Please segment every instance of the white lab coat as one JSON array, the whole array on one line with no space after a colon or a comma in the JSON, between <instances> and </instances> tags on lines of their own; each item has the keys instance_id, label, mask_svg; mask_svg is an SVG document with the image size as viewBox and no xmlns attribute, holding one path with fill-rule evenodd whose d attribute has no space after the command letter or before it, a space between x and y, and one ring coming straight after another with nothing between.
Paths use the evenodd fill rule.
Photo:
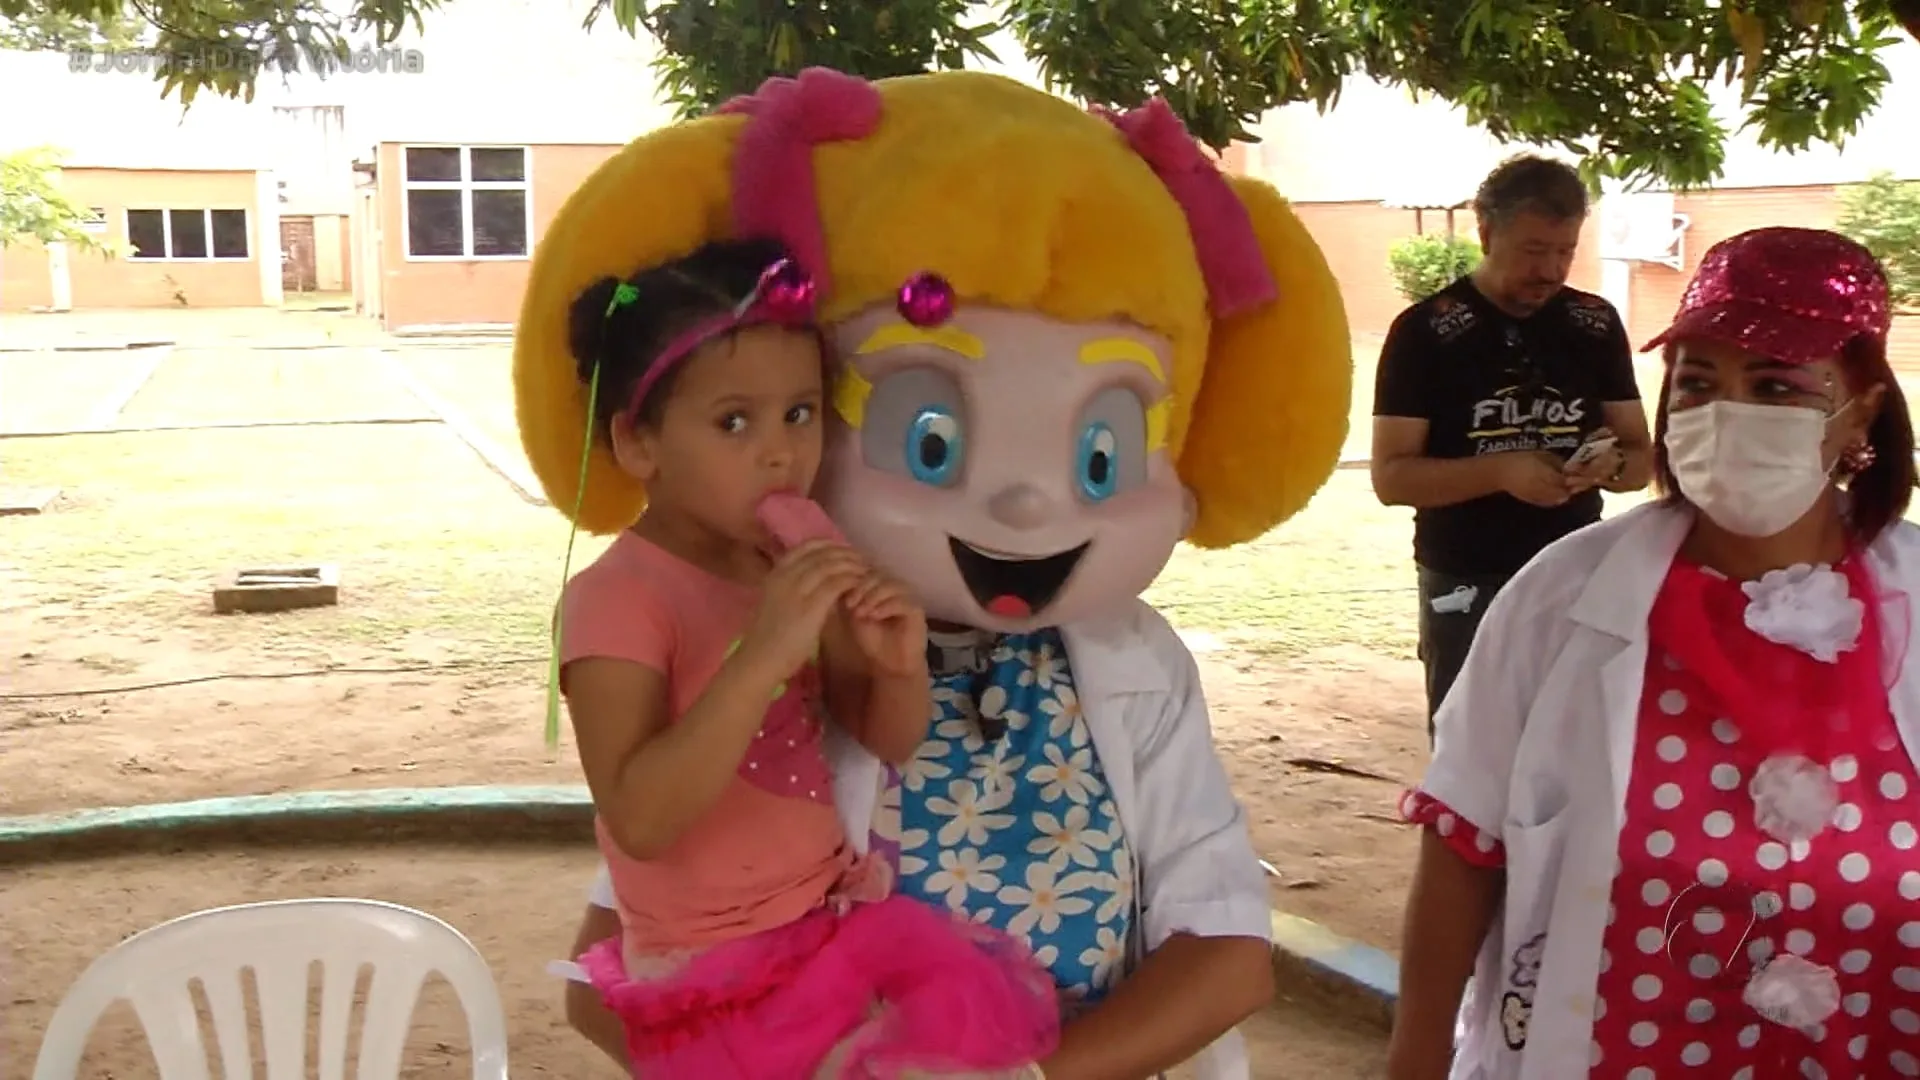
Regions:
<instances>
[{"instance_id":1,"label":"white lab coat","mask_svg":"<svg viewBox=\"0 0 1920 1080\"><path fill-rule=\"evenodd\" d=\"M1693 510L1649 504L1579 531L1544 549L1499 593L1489 608L1461 674L1438 713L1436 746L1422 789L1506 845L1506 900L1479 957L1471 997L1465 1004L1452 1080L1563 1080L1588 1074L1596 986L1648 652L1648 616L1691 521ZM1902 642L1910 621L1902 596L1920 598L1920 529L1902 520L1886 530L1867 550L1869 563L1888 600L1881 613L1890 642ZM1543 934L1524 1049L1509 1050L1500 1013L1514 952ZM1906 747L1920 763L1920 649L1907 648L1892 690L1891 708Z\"/></svg>"},{"instance_id":2,"label":"white lab coat","mask_svg":"<svg viewBox=\"0 0 1920 1080\"><path fill-rule=\"evenodd\" d=\"M1234 797L1214 747L1202 685L1193 656L1159 612L1137 599L1115 616L1061 627L1080 704L1134 857L1137 901L1135 955L1155 948L1172 935L1271 937L1267 882L1251 844L1245 814ZM881 763L850 739L830 736L828 751L834 768L836 803L855 849L864 852L883 776ZM1251 1069L1239 1034L1230 1032L1197 1058L1197 1080L1247 1080ZM603 868L589 896L597 906L612 907L612 893Z\"/></svg>"}]
</instances>

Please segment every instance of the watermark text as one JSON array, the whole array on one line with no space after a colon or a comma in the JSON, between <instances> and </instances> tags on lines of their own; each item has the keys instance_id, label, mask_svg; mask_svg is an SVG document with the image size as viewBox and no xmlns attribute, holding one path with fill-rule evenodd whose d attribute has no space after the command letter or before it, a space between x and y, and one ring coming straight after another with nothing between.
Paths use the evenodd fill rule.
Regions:
<instances>
[{"instance_id":1,"label":"watermark text","mask_svg":"<svg viewBox=\"0 0 1920 1080\"><path fill-rule=\"evenodd\" d=\"M75 73L156 75L165 72L239 73L251 76L266 74L332 76L350 74L423 74L426 65L421 50L363 45L340 53L319 49L280 50L263 54L248 50L221 46L171 52L144 48L80 48L69 51L69 72Z\"/></svg>"}]
</instances>

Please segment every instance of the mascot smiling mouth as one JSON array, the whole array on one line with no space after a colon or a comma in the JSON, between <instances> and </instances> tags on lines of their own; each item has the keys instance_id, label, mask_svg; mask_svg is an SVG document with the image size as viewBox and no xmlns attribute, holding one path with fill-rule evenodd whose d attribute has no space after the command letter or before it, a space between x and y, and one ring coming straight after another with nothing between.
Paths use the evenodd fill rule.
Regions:
<instances>
[{"instance_id":1,"label":"mascot smiling mouth","mask_svg":"<svg viewBox=\"0 0 1920 1080\"><path fill-rule=\"evenodd\" d=\"M950 547L963 580L972 595L986 612L1004 618L1029 618L1046 608L1056 596L1090 545L1090 541L1069 550L1042 557L1022 557L986 551L949 536Z\"/></svg>"}]
</instances>

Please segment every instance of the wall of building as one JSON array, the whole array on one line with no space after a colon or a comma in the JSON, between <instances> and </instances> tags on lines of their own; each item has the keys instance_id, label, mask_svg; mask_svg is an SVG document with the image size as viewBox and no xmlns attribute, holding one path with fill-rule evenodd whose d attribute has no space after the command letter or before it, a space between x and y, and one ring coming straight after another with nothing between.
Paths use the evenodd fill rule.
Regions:
<instances>
[{"instance_id":1,"label":"wall of building","mask_svg":"<svg viewBox=\"0 0 1920 1080\"><path fill-rule=\"evenodd\" d=\"M1642 343L1661 331L1677 309L1683 290L1707 250L1714 244L1752 228L1786 224L1820 228L1832 228L1839 212L1839 191L1831 185L1722 190L1676 196L1675 211L1688 217L1683 270L1643 263L1634 264L1629 320L1634 341ZM1920 314L1898 317L1889 340L1890 360L1902 370L1920 373Z\"/></svg>"},{"instance_id":2,"label":"wall of building","mask_svg":"<svg viewBox=\"0 0 1920 1080\"><path fill-rule=\"evenodd\" d=\"M1752 228L1783 224L1831 228L1839 211L1838 189L1831 185L1720 190L1677 196L1673 208L1688 219L1681 270L1642 261L1629 264L1624 305L1632 340L1639 344L1660 333L1675 312L1682 292L1706 251L1717 242ZM1358 350L1364 363L1407 302L1398 294L1388 268L1388 254L1394 242L1416 233L1416 212L1384 206L1377 202L1297 203L1294 208L1320 245L1341 285ZM1570 283L1589 291L1604 292L1597 231L1600 215L1596 212L1586 228ZM1900 369L1920 373L1920 314L1897 317L1890 341L1891 359ZM1425 232L1444 231L1445 215L1430 210L1423 215ZM1470 234L1476 227L1471 211L1456 211L1455 228Z\"/></svg>"},{"instance_id":3,"label":"wall of building","mask_svg":"<svg viewBox=\"0 0 1920 1080\"><path fill-rule=\"evenodd\" d=\"M351 165L355 150L347 130L345 106L304 106L262 105L271 110L273 135L273 163L283 215L349 215L353 201L353 176Z\"/></svg>"},{"instance_id":4,"label":"wall of building","mask_svg":"<svg viewBox=\"0 0 1920 1080\"><path fill-rule=\"evenodd\" d=\"M377 205L380 261L379 307L387 328L441 325L506 324L517 319L530 269L530 257L464 261L409 259L402 207L404 197L402 146L383 142L377 151ZM593 171L621 148L615 145L534 145L529 147L529 189L532 224L528 247L534 249L561 205Z\"/></svg>"},{"instance_id":5,"label":"wall of building","mask_svg":"<svg viewBox=\"0 0 1920 1080\"><path fill-rule=\"evenodd\" d=\"M37 245L23 244L0 250L0 311L26 311L50 309L55 303L52 272L47 253ZM69 255L70 260L93 257Z\"/></svg>"},{"instance_id":6,"label":"wall of building","mask_svg":"<svg viewBox=\"0 0 1920 1080\"><path fill-rule=\"evenodd\" d=\"M146 307L236 307L278 303L279 296L268 297L263 286L262 252L277 270L278 246L263 247L259 174L253 172L83 168L62 170L61 186L77 203L103 211L101 239L126 245L128 209L192 210L244 210L248 220L248 257L241 259L176 259L108 258L71 249L66 256L71 306L76 309ZM34 246L8 250L4 257L4 290L0 292L0 307L19 311L58 303L58 276L52 253ZM45 283L44 292L33 287L35 281Z\"/></svg>"},{"instance_id":7,"label":"wall of building","mask_svg":"<svg viewBox=\"0 0 1920 1080\"><path fill-rule=\"evenodd\" d=\"M352 232L350 213L316 216L316 267L319 291L350 291L352 287Z\"/></svg>"}]
</instances>

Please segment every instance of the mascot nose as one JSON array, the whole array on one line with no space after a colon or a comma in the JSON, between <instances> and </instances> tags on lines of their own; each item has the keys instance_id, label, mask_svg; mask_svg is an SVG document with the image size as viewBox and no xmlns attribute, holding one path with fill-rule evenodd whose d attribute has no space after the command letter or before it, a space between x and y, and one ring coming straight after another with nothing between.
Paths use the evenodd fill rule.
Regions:
<instances>
[{"instance_id":1,"label":"mascot nose","mask_svg":"<svg viewBox=\"0 0 1920 1080\"><path fill-rule=\"evenodd\" d=\"M1051 516L1053 499L1035 485L1023 482L1008 486L991 497L987 507L989 514L998 522L1011 528L1030 529L1044 525Z\"/></svg>"}]
</instances>

